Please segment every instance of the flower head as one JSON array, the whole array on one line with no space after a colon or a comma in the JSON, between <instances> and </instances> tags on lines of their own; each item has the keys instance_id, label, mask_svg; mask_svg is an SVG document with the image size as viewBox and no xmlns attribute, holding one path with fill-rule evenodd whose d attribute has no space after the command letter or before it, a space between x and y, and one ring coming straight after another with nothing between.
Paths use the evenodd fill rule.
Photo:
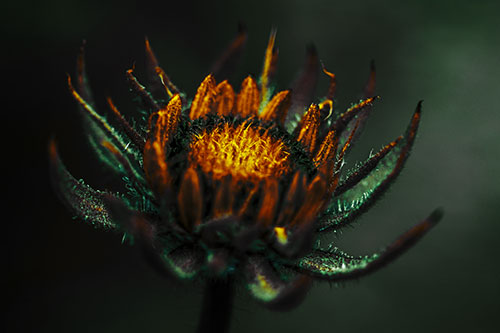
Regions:
<instances>
[{"instance_id":1,"label":"flower head","mask_svg":"<svg viewBox=\"0 0 500 333\"><path fill-rule=\"evenodd\" d=\"M61 198L79 218L101 228L118 230L141 246L152 264L164 273L184 279L237 278L244 282L251 294L271 308L291 308L301 300L313 279L336 281L359 277L388 263L410 246L438 221L441 213L437 211L402 235L382 252L360 257L348 255L332 245L325 249L316 242L320 234L335 231L347 225L373 205L401 171L414 141L421 114L420 102L405 133L344 175L342 169L345 157L362 128L374 104L375 71L373 65L365 91L365 98L343 112L334 111L335 75L322 67L330 82L326 96L318 103L304 104L310 97L319 66L314 48L309 49L306 68L292 89L274 93L270 84L276 65L275 32L271 34L259 80L248 76L237 90L226 80L216 81L240 51L246 37L241 31L210 75L203 80L192 100L187 100L160 67L147 40L146 47L151 86L150 90L139 83L132 68L126 72L132 91L140 97L142 122L132 125L124 118L109 97L108 101L113 119L109 120L95 110L87 83L82 52L78 61L77 86L68 78L70 91L80 106L91 143L101 160L122 177L128 191L123 193L96 190L72 177L59 159L54 141L50 146L52 173L55 186Z\"/></svg>"}]
</instances>

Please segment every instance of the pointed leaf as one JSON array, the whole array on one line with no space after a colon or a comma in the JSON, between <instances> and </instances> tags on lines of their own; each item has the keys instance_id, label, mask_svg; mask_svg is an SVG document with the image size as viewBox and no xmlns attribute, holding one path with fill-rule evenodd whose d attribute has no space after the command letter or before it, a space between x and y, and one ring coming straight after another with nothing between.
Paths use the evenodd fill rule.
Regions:
<instances>
[{"instance_id":1,"label":"pointed leaf","mask_svg":"<svg viewBox=\"0 0 500 333\"><path fill-rule=\"evenodd\" d=\"M316 250L296 262L295 268L299 271L313 277L332 281L352 279L357 278L370 273L386 265L394 260L407 250L423 237L425 233L438 223L442 216L442 211L438 209L434 211L431 215L400 236L391 244L379 253L374 254L367 256L355 257L347 254L335 248L328 250Z\"/></svg>"},{"instance_id":2,"label":"pointed leaf","mask_svg":"<svg viewBox=\"0 0 500 333\"><path fill-rule=\"evenodd\" d=\"M343 227L365 211L378 200L394 181L401 171L412 147L418 127L421 113L421 103L420 101L414 114L403 139L396 145L386 153L384 157L374 164L379 167L373 169L361 179L352 182L351 186L347 191L345 186L339 191L344 191L341 195L333 198L328 208L320 219L317 229L321 231L334 230ZM369 164L375 160L365 162ZM355 177L359 177L354 173Z\"/></svg>"}]
</instances>

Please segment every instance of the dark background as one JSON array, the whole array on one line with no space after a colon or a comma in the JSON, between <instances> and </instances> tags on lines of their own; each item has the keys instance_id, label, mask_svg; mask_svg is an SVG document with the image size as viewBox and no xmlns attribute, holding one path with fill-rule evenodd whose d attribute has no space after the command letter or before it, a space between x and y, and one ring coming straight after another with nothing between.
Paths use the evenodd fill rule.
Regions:
<instances>
[{"instance_id":1,"label":"dark background","mask_svg":"<svg viewBox=\"0 0 500 333\"><path fill-rule=\"evenodd\" d=\"M6 295L9 332L193 332L201 305L201 285L171 286L145 265L134 247L122 245L120 235L100 232L73 219L49 188L46 146L51 135L57 139L61 156L74 175L101 190L111 183L110 175L99 165L86 145L75 103L66 89L66 73L74 73L76 55L82 40L86 38L88 72L98 105L103 114L105 97L110 95L129 118L134 115L123 73L136 61L139 77L144 64L144 35L148 36L165 71L191 97L217 55L234 36L239 20L246 23L250 35L236 82L247 73L259 74L269 32L273 26L278 29L277 42L280 52L277 88L286 89L303 62L306 45L313 42L328 69L338 74L338 105L343 109L356 99L367 77L370 59L376 59L380 100L364 134L349 162L353 163L403 132L418 100L424 99L424 113L415 148L402 175L383 200L334 243L355 256L376 251L438 206L444 207L445 217L439 225L403 257L379 272L339 288L318 282L300 307L289 313L269 312L243 293L237 298L232 326L234 332L368 332L497 331L499 306L499 206L500 58L499 1L235 1L163 2L49 0L37 2L10 2L3 5L1 24L5 47L2 52L3 110L4 181L7 198L3 222L7 272ZM326 76L318 88L318 97L326 92Z\"/></svg>"}]
</instances>

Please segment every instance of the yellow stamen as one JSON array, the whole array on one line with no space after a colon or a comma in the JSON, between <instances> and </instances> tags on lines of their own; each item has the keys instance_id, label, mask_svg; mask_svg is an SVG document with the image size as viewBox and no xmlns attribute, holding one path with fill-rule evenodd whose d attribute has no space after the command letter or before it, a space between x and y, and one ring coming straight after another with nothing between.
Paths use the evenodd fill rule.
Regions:
<instances>
[{"instance_id":1,"label":"yellow stamen","mask_svg":"<svg viewBox=\"0 0 500 333\"><path fill-rule=\"evenodd\" d=\"M272 137L266 132L261 129L256 129L245 122L237 126L228 123L210 130L206 130L195 136L190 148L189 158L191 162L200 165L204 172L212 175L214 179L219 179L230 174L235 181L244 180L259 181L268 177L279 177L289 169L288 152L283 142Z\"/></svg>"}]
</instances>

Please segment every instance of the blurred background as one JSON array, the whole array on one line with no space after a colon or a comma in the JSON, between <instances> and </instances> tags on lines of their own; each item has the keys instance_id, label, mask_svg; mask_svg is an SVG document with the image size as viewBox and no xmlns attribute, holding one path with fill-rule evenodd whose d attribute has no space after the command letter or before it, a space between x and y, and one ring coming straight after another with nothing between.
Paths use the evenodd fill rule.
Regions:
<instances>
[{"instance_id":1,"label":"blurred background","mask_svg":"<svg viewBox=\"0 0 500 333\"><path fill-rule=\"evenodd\" d=\"M101 232L74 220L49 187L47 141L55 136L62 158L76 178L84 178L93 187L103 189L112 182L110 175L96 160L86 143L77 108L66 87L66 73L74 73L76 57L82 40L86 40L88 74L100 112L106 112L105 97L110 95L129 119L135 115L124 72L136 62L139 79L144 68L144 36L148 36L160 62L173 81L191 97L213 62L237 32L238 21L246 24L250 36L235 80L237 84L248 73L259 75L270 29L276 26L279 57L276 84L279 90L287 88L303 64L307 44L314 43L325 66L338 76L337 105L342 110L358 99L369 72L369 63L374 58L377 69L377 92L380 96L365 132L347 163L355 163L403 132L418 101L424 99L423 117L413 153L397 182L378 204L333 242L340 248L356 256L371 253L383 247L438 206L445 208L444 220L417 245L391 265L365 278L338 287L318 282L300 307L288 313L269 312L241 292L237 299L232 324L233 332L436 332L497 331L500 306L499 222L500 84L500 3L496 1L316 1L190 1L150 3L146 1L49 0L21 2L10 1L4 5L0 22L4 44L2 68L4 84L4 138L7 192L6 212L4 216L7 272L6 298L8 303L6 332L193 332L201 306L202 286L171 286L149 268L134 247L123 245L119 234ZM325 94L328 81L325 75L318 86L317 98Z\"/></svg>"}]
</instances>

